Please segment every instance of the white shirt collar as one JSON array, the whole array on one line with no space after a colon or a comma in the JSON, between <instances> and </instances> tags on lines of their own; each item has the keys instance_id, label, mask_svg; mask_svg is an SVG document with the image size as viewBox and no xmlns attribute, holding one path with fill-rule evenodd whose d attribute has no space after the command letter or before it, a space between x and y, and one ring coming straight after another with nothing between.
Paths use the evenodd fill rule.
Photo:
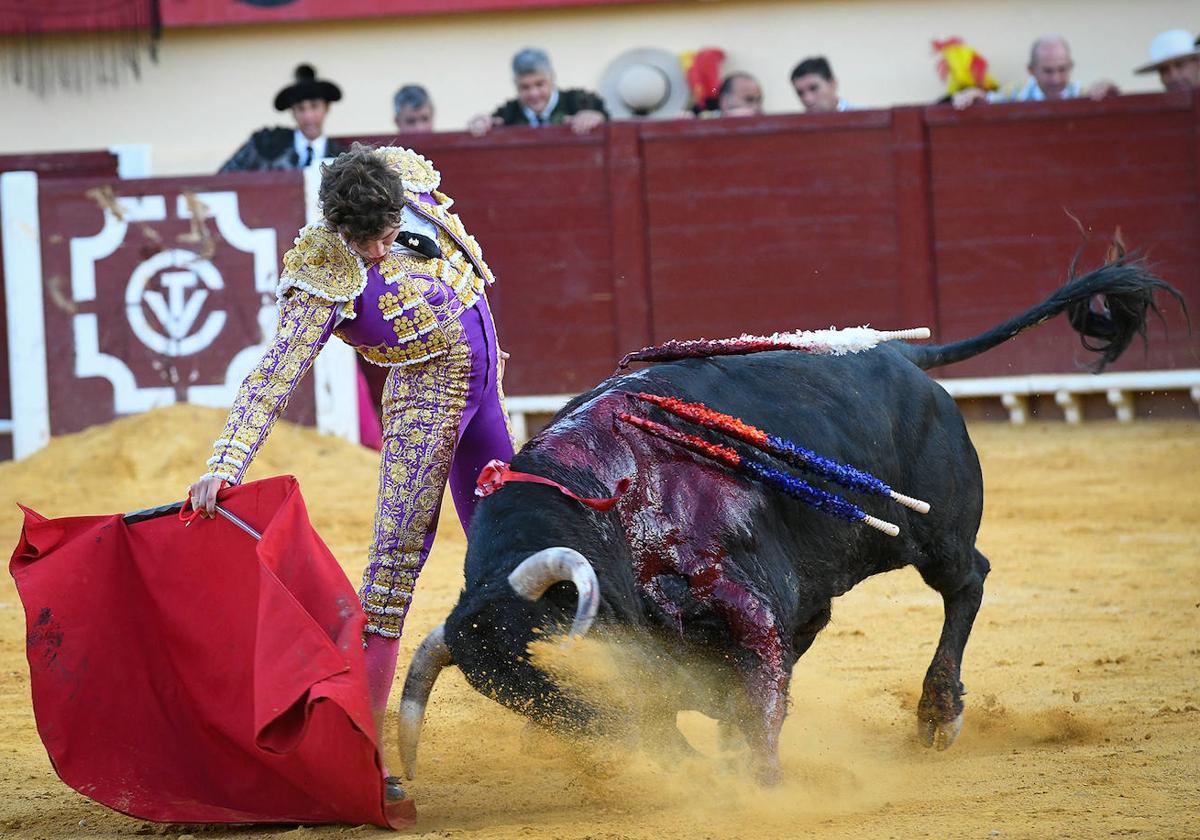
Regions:
<instances>
[{"instance_id":1,"label":"white shirt collar","mask_svg":"<svg viewBox=\"0 0 1200 840\"><path fill-rule=\"evenodd\" d=\"M547 122L559 102L559 92L556 86L546 106L540 114L523 105L521 106L525 117L530 125L540 125L539 117Z\"/></svg>"},{"instance_id":2,"label":"white shirt collar","mask_svg":"<svg viewBox=\"0 0 1200 840\"><path fill-rule=\"evenodd\" d=\"M1045 101L1046 96L1032 75L1014 97L1015 101ZM1062 99L1078 98L1081 94L1080 85L1072 80L1063 91Z\"/></svg>"},{"instance_id":3,"label":"white shirt collar","mask_svg":"<svg viewBox=\"0 0 1200 840\"><path fill-rule=\"evenodd\" d=\"M320 161L326 157L328 138L323 134L310 142L298 128L294 130L293 145L302 166L307 157L307 149L311 145L313 152L313 162Z\"/></svg>"}]
</instances>

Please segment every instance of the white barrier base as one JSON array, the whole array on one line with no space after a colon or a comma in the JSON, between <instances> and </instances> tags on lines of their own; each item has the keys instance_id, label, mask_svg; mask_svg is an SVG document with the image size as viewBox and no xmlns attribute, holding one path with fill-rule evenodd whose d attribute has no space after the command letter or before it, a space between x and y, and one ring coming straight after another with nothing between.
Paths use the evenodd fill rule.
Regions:
<instances>
[{"instance_id":1,"label":"white barrier base","mask_svg":"<svg viewBox=\"0 0 1200 840\"><path fill-rule=\"evenodd\" d=\"M1083 421L1080 394L1104 393L1119 422L1132 422L1135 417L1134 393L1187 391L1192 401L1200 405L1200 369L1182 370L1121 372L1097 374L1035 374L1023 376L950 379L937 380L955 400L984 397L998 397L1008 411L1010 421L1018 425L1028 420L1028 398L1037 395L1053 395L1056 404L1062 408L1066 422L1077 425Z\"/></svg>"}]
</instances>

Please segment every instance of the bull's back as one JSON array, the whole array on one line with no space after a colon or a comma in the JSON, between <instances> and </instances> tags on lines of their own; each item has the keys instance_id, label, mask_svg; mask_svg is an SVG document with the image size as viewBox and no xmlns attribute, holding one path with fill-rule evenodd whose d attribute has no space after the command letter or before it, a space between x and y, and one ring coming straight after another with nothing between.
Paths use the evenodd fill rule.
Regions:
<instances>
[{"instance_id":1,"label":"bull's back","mask_svg":"<svg viewBox=\"0 0 1200 840\"><path fill-rule=\"evenodd\" d=\"M810 541L790 549L802 554L838 553L848 565L830 572L841 592L872 572L916 562L926 553L961 553L972 545L982 512L982 482L977 458L958 409L946 392L898 351L886 345L863 353L829 356L784 351L678 362L656 366L610 382L610 387L622 390L647 390L699 402L810 449L817 454L868 471L901 492L931 502L931 512L923 516L880 497L868 497L809 477L813 484L840 494L877 517L900 524L902 535L894 540L862 526L835 521L794 501L776 498L768 515L781 515L794 524L789 535Z\"/></svg>"}]
</instances>

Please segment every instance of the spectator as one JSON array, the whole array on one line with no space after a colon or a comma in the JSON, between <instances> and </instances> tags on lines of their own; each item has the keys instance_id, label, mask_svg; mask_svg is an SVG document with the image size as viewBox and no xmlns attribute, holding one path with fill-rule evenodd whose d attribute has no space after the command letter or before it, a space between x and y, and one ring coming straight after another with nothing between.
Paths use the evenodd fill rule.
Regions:
<instances>
[{"instance_id":1,"label":"spectator","mask_svg":"<svg viewBox=\"0 0 1200 840\"><path fill-rule=\"evenodd\" d=\"M755 77L743 71L736 71L726 76L721 84L718 96L719 116L724 117L756 116L763 114L763 96L761 86Z\"/></svg>"},{"instance_id":2,"label":"spectator","mask_svg":"<svg viewBox=\"0 0 1200 840\"><path fill-rule=\"evenodd\" d=\"M793 86L807 113L822 113L852 110L853 106L840 96L838 90L838 82L827 59L823 55L804 59L792 70L791 79Z\"/></svg>"},{"instance_id":3,"label":"spectator","mask_svg":"<svg viewBox=\"0 0 1200 840\"><path fill-rule=\"evenodd\" d=\"M401 134L433 133L434 109L430 95L423 86L415 84L409 84L400 88L394 96L394 123Z\"/></svg>"},{"instance_id":4,"label":"spectator","mask_svg":"<svg viewBox=\"0 0 1200 840\"><path fill-rule=\"evenodd\" d=\"M564 90L557 87L554 71L545 51L535 48L526 48L517 53L511 62L518 97L508 101L490 115L478 115L469 122L468 127L472 134L483 136L495 126L536 126L569 124L575 133L582 134L592 131L610 118L600 95L578 88Z\"/></svg>"},{"instance_id":5,"label":"spectator","mask_svg":"<svg viewBox=\"0 0 1200 840\"><path fill-rule=\"evenodd\" d=\"M1165 90L1170 91L1183 91L1200 89L1200 39L1194 41L1190 33L1181 29L1175 29L1162 32L1153 39L1149 48L1151 62L1135 70L1139 74L1157 71Z\"/></svg>"},{"instance_id":6,"label":"spectator","mask_svg":"<svg viewBox=\"0 0 1200 840\"><path fill-rule=\"evenodd\" d=\"M954 107L961 109L985 99L989 102L1016 102L1061 100L1081 97L1085 95L1095 100L1120 93L1114 83L1108 80L1100 80L1084 91L1078 83L1070 81L1073 65L1069 45L1063 37L1056 35L1047 35L1039 38L1032 44L1028 68L1030 77L1023 87L1010 94L987 93L977 88L971 88L961 91L953 96Z\"/></svg>"},{"instance_id":7,"label":"spectator","mask_svg":"<svg viewBox=\"0 0 1200 840\"><path fill-rule=\"evenodd\" d=\"M277 111L290 110L296 125L295 129L284 127L264 128L258 131L221 166L220 172L279 170L302 168L326 157L334 157L348 150L347 146L325 136L324 127L330 104L341 99L340 89L332 82L318 79L312 66L303 63L295 69L295 81L277 94L273 105Z\"/></svg>"}]
</instances>

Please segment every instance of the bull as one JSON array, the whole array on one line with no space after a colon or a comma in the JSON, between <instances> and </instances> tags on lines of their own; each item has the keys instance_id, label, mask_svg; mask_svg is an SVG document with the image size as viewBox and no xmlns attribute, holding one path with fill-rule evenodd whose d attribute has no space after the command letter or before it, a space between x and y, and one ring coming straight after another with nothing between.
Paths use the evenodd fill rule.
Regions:
<instances>
[{"instance_id":1,"label":"bull","mask_svg":"<svg viewBox=\"0 0 1200 840\"><path fill-rule=\"evenodd\" d=\"M1117 358L1144 328L1157 290L1172 294L1187 311L1180 294L1137 261L1120 258L1061 287L1043 303L973 338L938 346L890 342L861 353L833 356L784 350L677 360L613 376L571 402L513 458L512 469L551 480L581 497L605 497L624 487L614 507L598 511L543 483L509 483L480 503L471 524L463 590L449 616L419 646L410 665L401 702L400 744L407 777L413 776L419 733L435 678L444 667L456 665L474 689L548 727L587 733L610 727L601 709L533 664L529 644L563 628L581 636L591 626L636 635L671 659L714 671L716 690L678 693L669 703L719 719L722 733L740 732L749 746L756 777L765 784L779 777L778 743L792 669L831 618L831 601L872 575L912 565L944 602L944 624L915 709L920 741L945 750L961 731L963 709L962 658L984 591L990 561L974 546L983 510L983 481L976 453L954 400L924 371L969 359L1065 311L1086 348L1098 354L1096 370ZM932 505L927 515L878 501L877 512L901 526L897 537L830 518L784 494L619 421L636 403L637 391L698 402L805 445L830 458L857 465ZM658 717L670 743L683 742L670 707ZM657 423L681 423L655 406L636 407Z\"/></svg>"}]
</instances>

